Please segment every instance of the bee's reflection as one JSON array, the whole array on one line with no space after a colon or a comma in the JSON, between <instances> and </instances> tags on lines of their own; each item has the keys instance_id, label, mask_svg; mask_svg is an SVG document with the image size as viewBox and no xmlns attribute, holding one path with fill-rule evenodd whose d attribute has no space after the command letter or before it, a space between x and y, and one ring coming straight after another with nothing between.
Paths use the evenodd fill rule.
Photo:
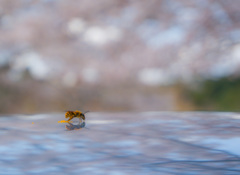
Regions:
<instances>
[{"instance_id":1,"label":"bee's reflection","mask_svg":"<svg viewBox=\"0 0 240 175\"><path fill-rule=\"evenodd\" d=\"M68 123L65 127L66 129L70 131L73 130L77 130L81 129L85 127L85 121L81 122L80 122L77 124Z\"/></svg>"}]
</instances>

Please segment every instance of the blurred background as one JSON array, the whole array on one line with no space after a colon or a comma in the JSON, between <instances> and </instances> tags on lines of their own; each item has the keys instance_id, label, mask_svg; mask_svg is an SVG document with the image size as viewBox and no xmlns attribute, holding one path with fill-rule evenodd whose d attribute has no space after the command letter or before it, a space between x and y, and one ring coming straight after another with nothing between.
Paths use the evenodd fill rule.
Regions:
<instances>
[{"instance_id":1,"label":"blurred background","mask_svg":"<svg viewBox=\"0 0 240 175\"><path fill-rule=\"evenodd\" d=\"M150 0L146 1L132 0L100 0L96 1L82 0L67 1L63 0L0 0L0 113L30 113L63 112L67 110L111 111L190 110L240 111L240 102L240 0Z\"/></svg>"}]
</instances>

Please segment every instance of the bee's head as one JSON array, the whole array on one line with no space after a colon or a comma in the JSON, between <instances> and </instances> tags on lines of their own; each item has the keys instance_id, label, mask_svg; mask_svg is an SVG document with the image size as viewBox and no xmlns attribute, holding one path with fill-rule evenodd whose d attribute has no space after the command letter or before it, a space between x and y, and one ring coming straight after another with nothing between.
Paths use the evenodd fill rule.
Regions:
<instances>
[{"instance_id":1,"label":"bee's head","mask_svg":"<svg viewBox=\"0 0 240 175\"><path fill-rule=\"evenodd\" d=\"M87 111L81 114L83 120L85 120L85 114L90 111Z\"/></svg>"},{"instance_id":2,"label":"bee's head","mask_svg":"<svg viewBox=\"0 0 240 175\"><path fill-rule=\"evenodd\" d=\"M85 116L83 112L81 115L83 120L85 120Z\"/></svg>"}]
</instances>

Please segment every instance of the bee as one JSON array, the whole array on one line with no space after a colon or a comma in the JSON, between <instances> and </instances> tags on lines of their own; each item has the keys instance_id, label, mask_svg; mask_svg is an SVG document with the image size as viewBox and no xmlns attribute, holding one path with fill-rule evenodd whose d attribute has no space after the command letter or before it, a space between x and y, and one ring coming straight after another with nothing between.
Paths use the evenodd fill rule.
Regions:
<instances>
[{"instance_id":1,"label":"bee","mask_svg":"<svg viewBox=\"0 0 240 175\"><path fill-rule=\"evenodd\" d=\"M75 110L77 111L67 111L65 114L65 118L70 118L66 121L70 122L69 121L76 117L80 119L81 120L85 120L85 115L88 111L84 113L80 112L82 111Z\"/></svg>"}]
</instances>

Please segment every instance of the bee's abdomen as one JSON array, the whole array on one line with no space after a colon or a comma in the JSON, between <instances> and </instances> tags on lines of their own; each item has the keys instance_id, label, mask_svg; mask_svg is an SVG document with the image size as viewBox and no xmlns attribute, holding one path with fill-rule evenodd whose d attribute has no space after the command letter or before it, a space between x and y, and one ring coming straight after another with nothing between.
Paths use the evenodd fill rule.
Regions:
<instances>
[{"instance_id":1,"label":"bee's abdomen","mask_svg":"<svg viewBox=\"0 0 240 175\"><path fill-rule=\"evenodd\" d=\"M70 111L68 111L67 113L66 111L65 118L70 118L74 116L74 112Z\"/></svg>"}]
</instances>

